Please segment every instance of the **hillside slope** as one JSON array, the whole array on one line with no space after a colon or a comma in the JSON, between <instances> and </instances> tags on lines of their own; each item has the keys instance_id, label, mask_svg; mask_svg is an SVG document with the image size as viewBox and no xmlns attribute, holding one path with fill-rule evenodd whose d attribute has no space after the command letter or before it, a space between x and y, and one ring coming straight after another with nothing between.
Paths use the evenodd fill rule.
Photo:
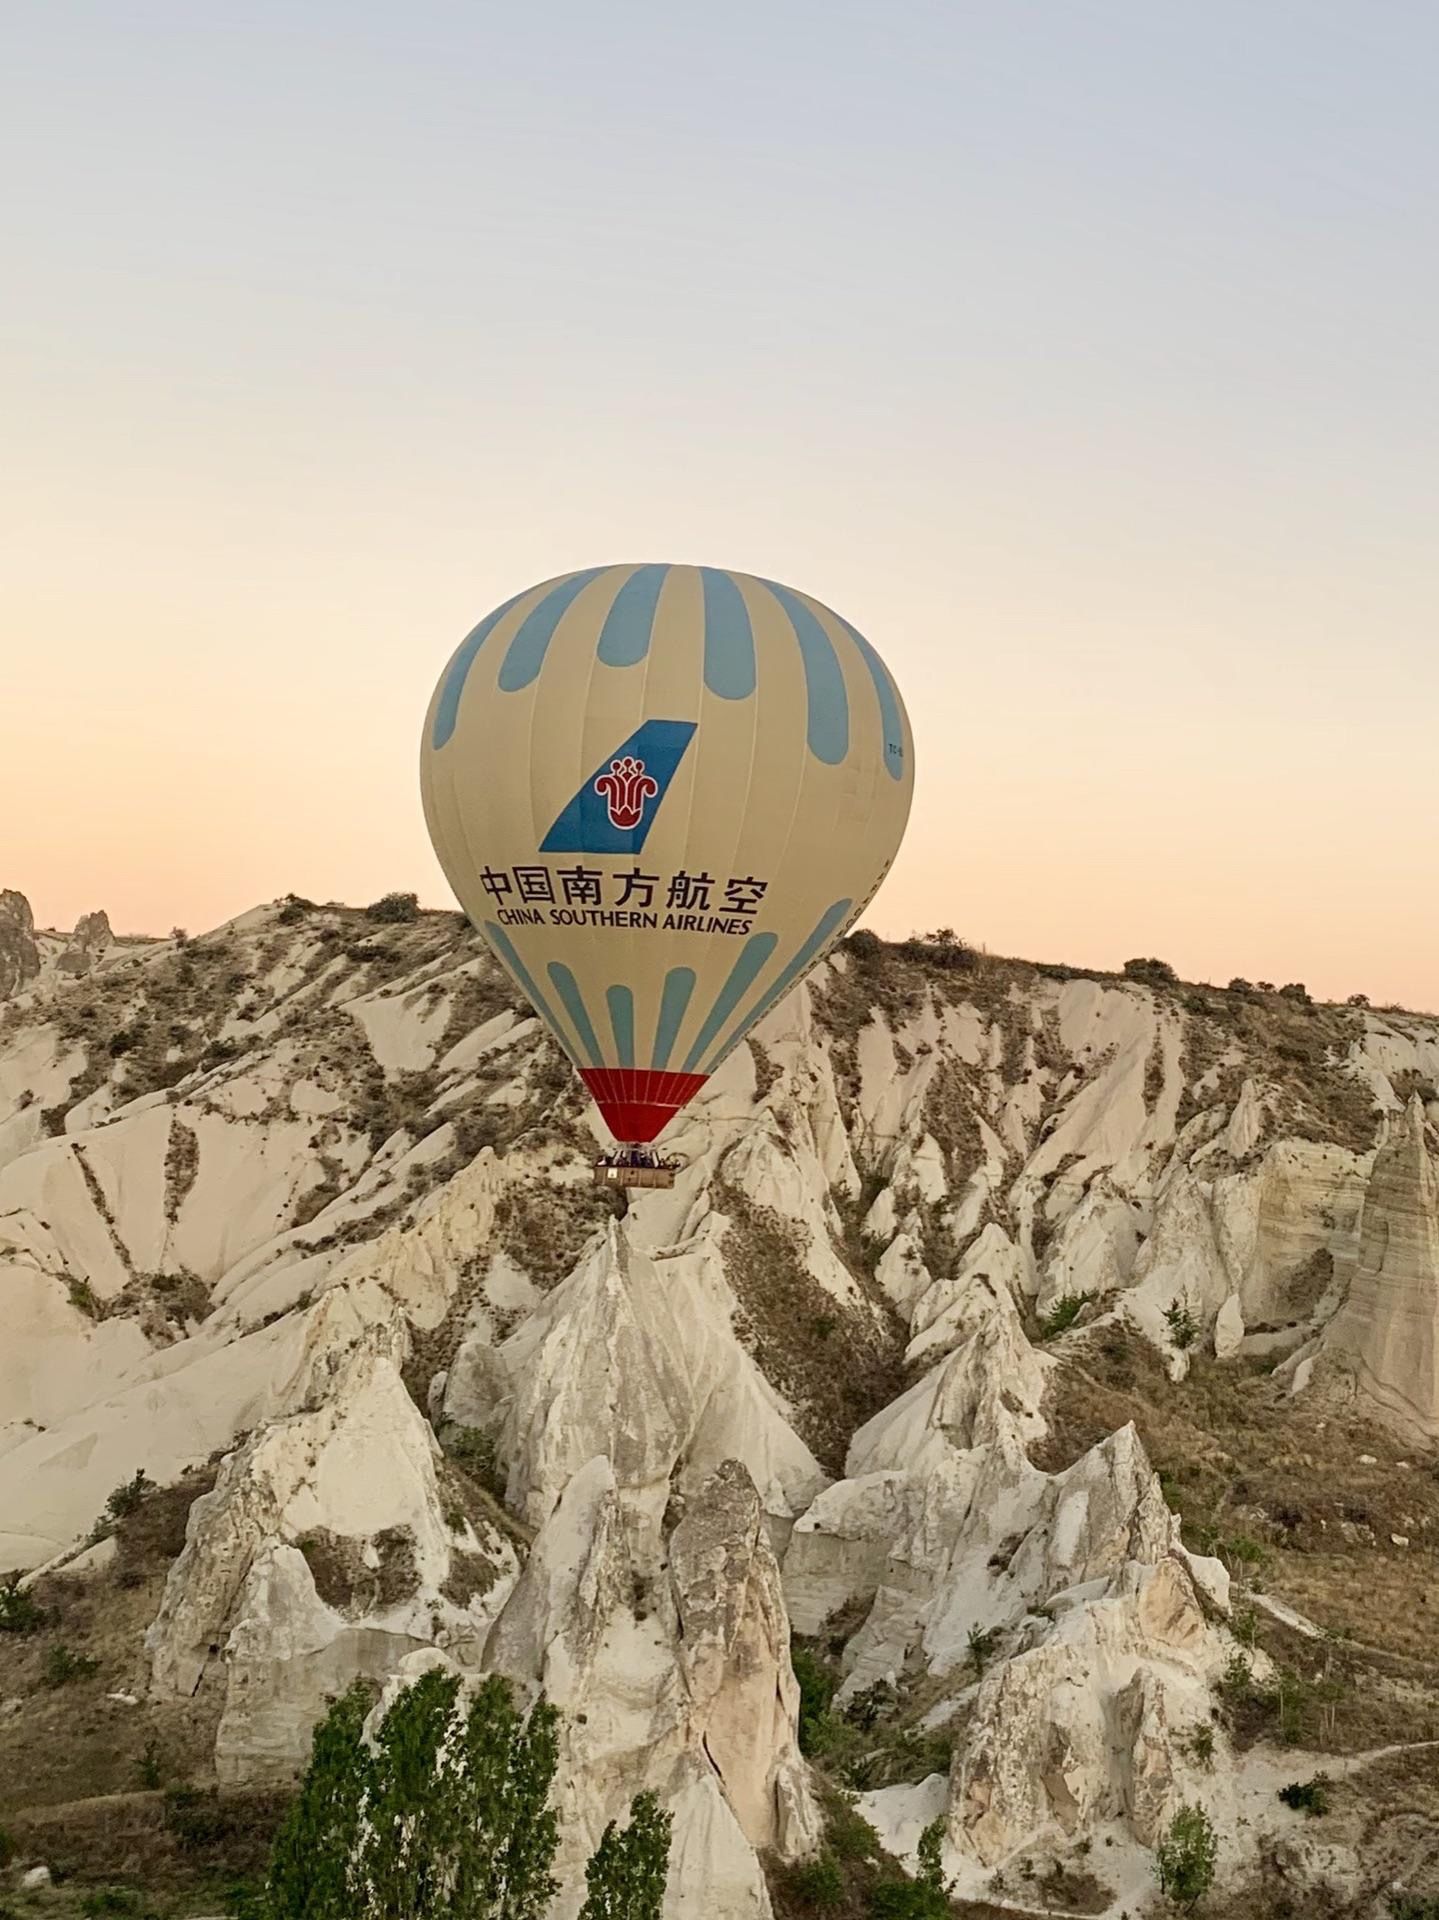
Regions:
<instances>
[{"instance_id":1,"label":"hillside slope","mask_svg":"<svg viewBox=\"0 0 1439 1920\"><path fill-rule=\"evenodd\" d=\"M636 1790L652 1786L676 1812L670 1914L797 1914L842 1786L902 1859L939 1817L957 1900L977 1911L1140 1912L1154 1895L1153 1846L1181 1803L1204 1803L1218 1827L1229 1912L1385 1915L1392 1883L1439 1895L1439 1488L1439 1182L1432 1159L1439 1022L1419 1016L1045 968L857 934L736 1051L672 1135L686 1168L672 1191L617 1200L591 1183L593 1112L555 1047L454 915L392 922L290 899L200 938L118 945L95 916L71 940L37 933L10 893L0 1049L0 1566L25 1570L40 1629L0 1634L0 1818L25 1852L102 1876L157 1855L162 1779L266 1807L302 1763L322 1703L358 1675L382 1683L438 1659L546 1689L565 1714L563 1920L579 1910L585 1854ZM1323 1819L1290 1810L1276 1790L1322 1769L1334 1782ZM57 1646L81 1668L52 1686Z\"/></svg>"}]
</instances>

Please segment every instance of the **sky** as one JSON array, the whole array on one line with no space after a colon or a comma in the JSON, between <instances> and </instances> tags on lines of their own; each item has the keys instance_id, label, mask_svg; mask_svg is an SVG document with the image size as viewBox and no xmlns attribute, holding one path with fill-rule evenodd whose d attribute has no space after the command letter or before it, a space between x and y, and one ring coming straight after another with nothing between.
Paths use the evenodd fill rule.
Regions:
<instances>
[{"instance_id":1,"label":"sky","mask_svg":"<svg viewBox=\"0 0 1439 1920\"><path fill-rule=\"evenodd\" d=\"M394 887L449 904L420 816L416 767L423 710L451 650L485 611L531 582L592 563L695 560L785 579L840 610L880 648L906 694L916 733L916 800L906 843L867 920L885 935L946 924L993 951L1099 967L1154 953L1189 978L1303 980L1316 992L1439 1007L1439 888L1434 885L1439 493L1439 8L1418 0L606 0L453 0L10 0L0 83L0 511L0 884L24 890L47 925L103 905L121 931L198 930L284 891L362 902Z\"/></svg>"}]
</instances>

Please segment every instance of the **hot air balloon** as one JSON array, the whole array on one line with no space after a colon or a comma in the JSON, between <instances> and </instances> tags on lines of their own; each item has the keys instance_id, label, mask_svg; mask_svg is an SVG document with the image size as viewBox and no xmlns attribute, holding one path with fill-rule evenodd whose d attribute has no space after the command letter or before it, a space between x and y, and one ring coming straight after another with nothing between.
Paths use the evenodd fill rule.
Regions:
<instances>
[{"instance_id":1,"label":"hot air balloon","mask_svg":"<svg viewBox=\"0 0 1439 1920\"><path fill-rule=\"evenodd\" d=\"M618 1184L663 1184L665 1163L648 1148L742 1038L855 922L889 870L906 825L913 785L912 735L898 690L874 647L846 621L809 596L770 580L704 566L649 564L587 568L527 589L485 617L460 645L440 678L425 721L420 775L426 820L439 861L462 907L570 1058L622 1149L603 1164Z\"/></svg>"}]
</instances>

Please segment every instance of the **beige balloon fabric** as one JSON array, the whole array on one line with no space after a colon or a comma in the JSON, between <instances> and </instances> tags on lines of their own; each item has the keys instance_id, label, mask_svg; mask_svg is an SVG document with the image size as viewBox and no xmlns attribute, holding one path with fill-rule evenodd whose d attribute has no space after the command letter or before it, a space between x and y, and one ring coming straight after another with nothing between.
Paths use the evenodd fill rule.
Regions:
<instances>
[{"instance_id":1,"label":"beige balloon fabric","mask_svg":"<svg viewBox=\"0 0 1439 1920\"><path fill-rule=\"evenodd\" d=\"M426 819L439 860L461 905L570 1056L618 1140L648 1143L696 1092L741 1037L855 922L889 870L906 825L913 788L912 734L897 687L874 649L849 623L804 593L747 574L687 565L642 564L586 569L532 587L489 615L462 643L440 679L425 723L420 774Z\"/></svg>"}]
</instances>

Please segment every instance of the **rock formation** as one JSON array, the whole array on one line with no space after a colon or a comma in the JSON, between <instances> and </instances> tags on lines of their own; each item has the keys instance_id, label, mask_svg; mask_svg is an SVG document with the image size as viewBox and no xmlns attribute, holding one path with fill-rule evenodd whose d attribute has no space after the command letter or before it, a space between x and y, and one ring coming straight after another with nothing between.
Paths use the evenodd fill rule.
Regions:
<instances>
[{"instance_id":1,"label":"rock formation","mask_svg":"<svg viewBox=\"0 0 1439 1920\"><path fill-rule=\"evenodd\" d=\"M1365 1194L1358 1258L1343 1305L1325 1330L1322 1345L1324 1354L1351 1373L1358 1391L1396 1430L1420 1443L1439 1441L1439 1176L1429 1149L1424 1104L1416 1093L1376 1155Z\"/></svg>"},{"instance_id":2,"label":"rock formation","mask_svg":"<svg viewBox=\"0 0 1439 1920\"><path fill-rule=\"evenodd\" d=\"M0 890L0 1000L7 999L20 991L39 975L40 958L34 935L34 921L29 902L24 895L12 890Z\"/></svg>"},{"instance_id":3,"label":"rock formation","mask_svg":"<svg viewBox=\"0 0 1439 1920\"><path fill-rule=\"evenodd\" d=\"M819 1785L801 1751L792 1634L829 1676L833 1723L874 1740L852 1767L865 1813L901 1859L936 1817L962 1894L1005 1902L1027 1872L1091 1872L1134 1911L1153 1882L1152 1848L1180 1803L1213 1809L1228 1881L1286 1861L1272 1770L1300 1758L1229 1746L1218 1713L1225 1664L1266 1661L1230 1630L1261 1612L1304 1646L1318 1574L1361 1533L1380 1608L1420 1635L1433 1525L1420 1449L1439 1441L1439 1198L1422 1101L1439 1064L1439 1023L1403 1016L1107 980L989 959L966 970L863 944L844 948L723 1063L673 1137L686 1163L672 1191L633 1195L622 1217L589 1178L594 1116L538 1024L450 914L392 926L290 900L193 940L133 945L91 915L69 940L35 929L19 895L0 899L0 1241L0 1565L96 1583L115 1544L87 1545L121 1483L214 1476L124 1658L101 1682L142 1716L189 1713L206 1734L203 1778L240 1788L293 1776L325 1699L359 1676L393 1689L429 1663L547 1693L562 1713L560 1920L579 1912L586 1854L642 1788L675 1815L668 1916L764 1920L771 1877L825 1845ZM1228 1457L1193 1422L1265 1370L1264 1445L1281 1421L1300 1466L1333 1409L1323 1380L1351 1383L1344 1420L1380 1413L1405 1436L1387 1523L1273 1485L1267 1459ZM6 1679L18 1636L0 1635L0 1758L19 1779L44 1692ZM1377 1887L1377 1859L1357 1815L1309 1875ZM1273 1556L1262 1594L1230 1595L1256 1550ZM1287 1601L1289 1527L1316 1549ZM132 1773L94 1762L105 1792L129 1791ZM1171 1422L1162 1394L1208 1391ZM1403 1710L1416 1727L1429 1709L1416 1678Z\"/></svg>"}]
</instances>

